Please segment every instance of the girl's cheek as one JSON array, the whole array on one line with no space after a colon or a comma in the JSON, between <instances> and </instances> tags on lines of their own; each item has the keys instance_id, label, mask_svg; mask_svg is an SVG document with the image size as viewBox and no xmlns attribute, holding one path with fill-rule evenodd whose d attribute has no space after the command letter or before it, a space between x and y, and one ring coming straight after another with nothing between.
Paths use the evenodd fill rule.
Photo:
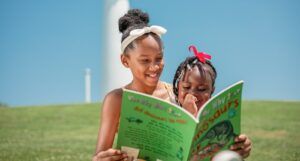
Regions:
<instances>
[{"instance_id":1,"label":"girl's cheek","mask_svg":"<svg viewBox=\"0 0 300 161\"><path fill-rule=\"evenodd\" d=\"M205 101L206 103L209 99L210 98L205 98L204 102Z\"/></svg>"},{"instance_id":2,"label":"girl's cheek","mask_svg":"<svg viewBox=\"0 0 300 161\"><path fill-rule=\"evenodd\" d=\"M206 93L208 94L205 94L204 98L205 102L209 100L210 98L210 94Z\"/></svg>"},{"instance_id":3,"label":"girl's cheek","mask_svg":"<svg viewBox=\"0 0 300 161\"><path fill-rule=\"evenodd\" d=\"M211 96L206 93L202 93L202 94L195 96L199 99L197 100L202 100L204 102L208 101L210 98L209 96Z\"/></svg>"}]
</instances>

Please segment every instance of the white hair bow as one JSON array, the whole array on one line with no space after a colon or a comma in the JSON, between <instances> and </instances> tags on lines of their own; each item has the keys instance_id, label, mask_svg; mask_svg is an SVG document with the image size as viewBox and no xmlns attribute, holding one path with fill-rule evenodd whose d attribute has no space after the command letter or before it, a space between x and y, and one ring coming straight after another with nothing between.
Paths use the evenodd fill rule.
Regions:
<instances>
[{"instance_id":1,"label":"white hair bow","mask_svg":"<svg viewBox=\"0 0 300 161\"><path fill-rule=\"evenodd\" d=\"M147 27L141 28L143 29L138 29L132 30L127 38L125 38L121 44L121 49L122 53L123 53L126 47L133 41L139 37L147 33L151 33L150 32L154 33L159 36L161 36L161 35L166 33L167 31L166 29L160 26L158 26L152 25L154 26Z\"/></svg>"}]
</instances>

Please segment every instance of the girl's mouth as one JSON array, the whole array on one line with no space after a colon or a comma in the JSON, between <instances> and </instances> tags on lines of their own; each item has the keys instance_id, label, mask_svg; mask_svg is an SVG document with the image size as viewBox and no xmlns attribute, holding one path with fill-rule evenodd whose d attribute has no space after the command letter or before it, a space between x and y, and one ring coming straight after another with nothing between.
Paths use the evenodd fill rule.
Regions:
<instances>
[{"instance_id":1,"label":"girl's mouth","mask_svg":"<svg viewBox=\"0 0 300 161\"><path fill-rule=\"evenodd\" d=\"M150 80L157 81L158 80L160 75L158 74L160 73L153 73L149 74L146 74L146 78L147 76Z\"/></svg>"},{"instance_id":2,"label":"girl's mouth","mask_svg":"<svg viewBox=\"0 0 300 161\"><path fill-rule=\"evenodd\" d=\"M159 75L156 73L154 74L150 74L148 75L152 78L155 78Z\"/></svg>"}]
</instances>

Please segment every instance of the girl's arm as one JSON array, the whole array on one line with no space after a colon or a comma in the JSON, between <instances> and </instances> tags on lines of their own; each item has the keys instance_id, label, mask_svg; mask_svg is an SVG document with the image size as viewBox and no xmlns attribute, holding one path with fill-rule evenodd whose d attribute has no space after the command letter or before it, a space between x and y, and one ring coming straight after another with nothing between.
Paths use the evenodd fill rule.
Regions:
<instances>
[{"instance_id":1,"label":"girl's arm","mask_svg":"<svg viewBox=\"0 0 300 161\"><path fill-rule=\"evenodd\" d=\"M96 148L96 152L93 158L93 161L97 161L99 160L103 161L108 160L118 160L123 159L127 157L127 155L123 153L119 150L113 149L111 149L113 145L115 135L117 131L118 127L119 120L121 107L122 91L122 89L117 89L107 94L103 102L102 106L101 119L100 126L98 134L98 139Z\"/></svg>"}]
</instances>

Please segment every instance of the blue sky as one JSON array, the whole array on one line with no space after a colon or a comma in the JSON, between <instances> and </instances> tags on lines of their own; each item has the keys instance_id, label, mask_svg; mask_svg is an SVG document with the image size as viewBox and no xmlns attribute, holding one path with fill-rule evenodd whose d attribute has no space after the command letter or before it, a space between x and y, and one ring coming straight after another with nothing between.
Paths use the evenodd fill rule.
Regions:
<instances>
[{"instance_id":1,"label":"blue sky","mask_svg":"<svg viewBox=\"0 0 300 161\"><path fill-rule=\"evenodd\" d=\"M161 79L171 83L177 65L187 56L191 55L186 48L191 44L196 45L199 50L209 53L213 56L212 61L218 72L216 92L241 79L245 81L244 98L249 100L300 100L300 74L299 70L300 50L300 2L296 0L256 0L248 1L236 0L220 1L188 0L184 1L174 0L170 1L152 0L130 0L131 8L139 8L149 13L151 24L160 25L168 29L167 33L163 38L165 46L165 68ZM102 66L103 50L104 1L94 0L85 1L77 0L30 0L26 1L16 0L1 0L0 5L0 102L13 106L79 103L84 101L84 71L88 66L92 71L92 102L101 101L103 95L101 91L101 82L102 72L105 67Z\"/></svg>"}]
</instances>

